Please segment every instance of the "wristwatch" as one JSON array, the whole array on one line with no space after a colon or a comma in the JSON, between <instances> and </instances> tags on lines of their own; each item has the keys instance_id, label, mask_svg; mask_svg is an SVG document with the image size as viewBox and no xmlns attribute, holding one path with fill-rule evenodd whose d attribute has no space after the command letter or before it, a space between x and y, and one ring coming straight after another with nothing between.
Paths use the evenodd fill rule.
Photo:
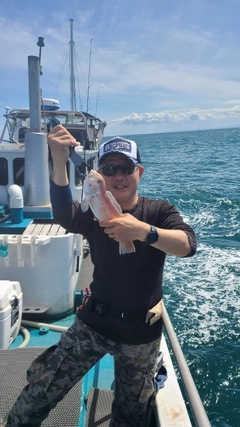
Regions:
<instances>
[{"instance_id":1,"label":"wristwatch","mask_svg":"<svg viewBox=\"0 0 240 427\"><path fill-rule=\"evenodd\" d=\"M150 227L151 227L150 231L147 236L147 243L149 244L153 244L157 242L159 235L158 237L158 233L157 230L155 226L151 225Z\"/></svg>"}]
</instances>

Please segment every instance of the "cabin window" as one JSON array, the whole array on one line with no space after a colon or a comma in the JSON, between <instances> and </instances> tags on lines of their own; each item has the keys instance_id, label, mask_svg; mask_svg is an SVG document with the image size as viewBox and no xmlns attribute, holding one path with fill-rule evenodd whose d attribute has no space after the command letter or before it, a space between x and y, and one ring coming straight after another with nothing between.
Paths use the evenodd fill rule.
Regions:
<instances>
[{"instance_id":1,"label":"cabin window","mask_svg":"<svg viewBox=\"0 0 240 427\"><path fill-rule=\"evenodd\" d=\"M23 127L19 129L19 137L18 139L19 143L24 143L25 141L25 136L27 129L26 127Z\"/></svg>"},{"instance_id":2,"label":"cabin window","mask_svg":"<svg viewBox=\"0 0 240 427\"><path fill-rule=\"evenodd\" d=\"M8 185L8 163L6 158L0 157L0 185L4 185L2 186Z\"/></svg>"},{"instance_id":3,"label":"cabin window","mask_svg":"<svg viewBox=\"0 0 240 427\"><path fill-rule=\"evenodd\" d=\"M24 159L22 158L15 158L13 161L13 175L14 184L21 186L24 186Z\"/></svg>"},{"instance_id":4,"label":"cabin window","mask_svg":"<svg viewBox=\"0 0 240 427\"><path fill-rule=\"evenodd\" d=\"M75 184L76 186L80 185L80 184L83 180L85 176L86 172L86 166L83 162L80 166L76 167L75 168Z\"/></svg>"},{"instance_id":5,"label":"cabin window","mask_svg":"<svg viewBox=\"0 0 240 427\"><path fill-rule=\"evenodd\" d=\"M96 155L91 156L88 160L88 164L90 168L91 169L95 169L97 160L96 157Z\"/></svg>"},{"instance_id":6,"label":"cabin window","mask_svg":"<svg viewBox=\"0 0 240 427\"><path fill-rule=\"evenodd\" d=\"M67 129L76 140L77 141L82 145L84 145L84 143L87 137L87 134L85 129L79 129L69 128Z\"/></svg>"}]
</instances>

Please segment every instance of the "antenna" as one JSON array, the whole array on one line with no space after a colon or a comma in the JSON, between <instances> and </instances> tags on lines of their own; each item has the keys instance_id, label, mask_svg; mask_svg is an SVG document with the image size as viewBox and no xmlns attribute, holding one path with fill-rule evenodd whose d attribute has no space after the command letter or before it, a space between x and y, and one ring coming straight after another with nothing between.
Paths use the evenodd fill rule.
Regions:
<instances>
[{"instance_id":1,"label":"antenna","mask_svg":"<svg viewBox=\"0 0 240 427\"><path fill-rule=\"evenodd\" d=\"M89 63L88 81L87 99L87 112L88 112L89 96L90 87L91 87L90 83L90 79L91 63L92 47L92 38L90 41L90 48Z\"/></svg>"},{"instance_id":2,"label":"antenna","mask_svg":"<svg viewBox=\"0 0 240 427\"><path fill-rule=\"evenodd\" d=\"M97 116L98 103L99 97L99 89L98 87L96 102L96 109L95 116Z\"/></svg>"},{"instance_id":3,"label":"antenna","mask_svg":"<svg viewBox=\"0 0 240 427\"><path fill-rule=\"evenodd\" d=\"M70 19L70 43L69 41L70 47L70 83L71 103L71 109L72 111L76 111L76 101L75 82L75 77L73 63L74 49L73 32L73 19Z\"/></svg>"},{"instance_id":4,"label":"antenna","mask_svg":"<svg viewBox=\"0 0 240 427\"><path fill-rule=\"evenodd\" d=\"M37 47L38 45L39 47L39 57L40 71L40 75L44 74L42 73L41 58L41 51L42 47L46 46L45 45L44 42L44 38L40 36L41 37L38 37Z\"/></svg>"}]
</instances>

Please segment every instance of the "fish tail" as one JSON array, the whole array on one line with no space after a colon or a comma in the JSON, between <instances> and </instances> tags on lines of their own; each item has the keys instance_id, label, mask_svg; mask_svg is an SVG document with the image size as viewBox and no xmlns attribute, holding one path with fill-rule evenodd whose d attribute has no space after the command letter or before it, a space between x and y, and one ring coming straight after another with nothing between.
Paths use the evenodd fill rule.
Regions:
<instances>
[{"instance_id":1,"label":"fish tail","mask_svg":"<svg viewBox=\"0 0 240 427\"><path fill-rule=\"evenodd\" d=\"M120 255L123 254L131 253L136 252L135 246L134 246L133 242L120 242L119 245L119 251Z\"/></svg>"}]
</instances>

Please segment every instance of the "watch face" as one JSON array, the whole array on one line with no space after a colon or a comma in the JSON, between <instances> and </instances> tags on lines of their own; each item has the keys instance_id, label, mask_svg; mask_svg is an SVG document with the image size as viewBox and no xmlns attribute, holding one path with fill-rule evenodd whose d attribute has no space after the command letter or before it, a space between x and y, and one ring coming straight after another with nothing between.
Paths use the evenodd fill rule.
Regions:
<instances>
[{"instance_id":1,"label":"watch face","mask_svg":"<svg viewBox=\"0 0 240 427\"><path fill-rule=\"evenodd\" d=\"M155 227L153 226L151 226L151 230L147 236L147 242L148 244L152 244L156 242L157 242L158 238L158 233Z\"/></svg>"}]
</instances>

